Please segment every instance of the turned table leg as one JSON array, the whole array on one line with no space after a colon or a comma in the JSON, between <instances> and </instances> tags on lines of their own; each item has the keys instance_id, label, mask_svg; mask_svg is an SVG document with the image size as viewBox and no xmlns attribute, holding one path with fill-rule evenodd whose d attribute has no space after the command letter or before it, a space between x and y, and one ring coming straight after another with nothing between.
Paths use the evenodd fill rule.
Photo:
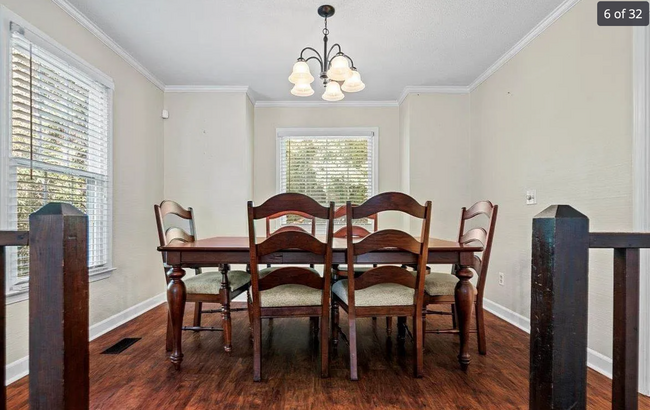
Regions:
<instances>
[{"instance_id":1,"label":"turned table leg","mask_svg":"<svg viewBox=\"0 0 650 410\"><path fill-rule=\"evenodd\" d=\"M186 300L186 287L181 279L185 274L184 270L179 266L173 266L167 273L169 280L167 295L173 335L172 352L170 359L178 371L180 367L183 357L181 345L182 333L182 325Z\"/></svg>"},{"instance_id":2,"label":"turned table leg","mask_svg":"<svg viewBox=\"0 0 650 410\"><path fill-rule=\"evenodd\" d=\"M466 370L470 362L469 346L468 346L471 322L472 320L472 311L474 304L474 288L470 281L473 275L471 270L463 267L457 271L456 275L459 279L455 289L455 302L458 319L458 325L460 337L460 353L458 357L462 369Z\"/></svg>"}]
</instances>

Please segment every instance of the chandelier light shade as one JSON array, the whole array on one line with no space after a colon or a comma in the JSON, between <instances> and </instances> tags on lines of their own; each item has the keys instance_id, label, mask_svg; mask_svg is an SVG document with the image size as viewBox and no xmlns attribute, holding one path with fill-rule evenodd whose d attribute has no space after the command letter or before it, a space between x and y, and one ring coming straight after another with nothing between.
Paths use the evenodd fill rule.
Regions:
<instances>
[{"instance_id":1,"label":"chandelier light shade","mask_svg":"<svg viewBox=\"0 0 650 410\"><path fill-rule=\"evenodd\" d=\"M343 99L344 95L341 90L339 83L335 81L329 81L326 86L326 90L322 96L323 99L327 101L338 101Z\"/></svg>"},{"instance_id":2,"label":"chandelier light shade","mask_svg":"<svg viewBox=\"0 0 650 410\"><path fill-rule=\"evenodd\" d=\"M296 96L303 97L310 96L314 94L314 91L309 83L304 83L306 84L295 84L290 93Z\"/></svg>"},{"instance_id":3,"label":"chandelier light shade","mask_svg":"<svg viewBox=\"0 0 650 410\"><path fill-rule=\"evenodd\" d=\"M362 90L365 88L365 84L361 81L361 77L357 70L351 70L351 75L345 81L341 87L342 90L346 92L357 92Z\"/></svg>"},{"instance_id":4,"label":"chandelier light shade","mask_svg":"<svg viewBox=\"0 0 650 410\"><path fill-rule=\"evenodd\" d=\"M310 85L314 80L308 64L310 60L318 60L320 71L320 77L325 88L322 98L327 101L341 101L345 96L342 91L349 92L358 92L364 89L365 85L351 58L343 52L339 44L335 44L328 49L328 39L329 31L327 27L328 18L334 15L334 7L326 4L318 8L318 13L325 21L323 32L323 54L319 53L314 47L305 47L294 65L288 81L295 85L291 90L292 95L303 97L314 95L314 91Z\"/></svg>"},{"instance_id":5,"label":"chandelier light shade","mask_svg":"<svg viewBox=\"0 0 650 410\"><path fill-rule=\"evenodd\" d=\"M345 81L351 76L352 72L348 64L348 60L342 55L338 55L334 57L327 73L328 79L336 81Z\"/></svg>"},{"instance_id":6,"label":"chandelier light shade","mask_svg":"<svg viewBox=\"0 0 650 410\"><path fill-rule=\"evenodd\" d=\"M308 64L303 60L299 60L294 64L292 73L289 78L289 81L294 84L309 84L313 82L314 78L311 73Z\"/></svg>"}]
</instances>

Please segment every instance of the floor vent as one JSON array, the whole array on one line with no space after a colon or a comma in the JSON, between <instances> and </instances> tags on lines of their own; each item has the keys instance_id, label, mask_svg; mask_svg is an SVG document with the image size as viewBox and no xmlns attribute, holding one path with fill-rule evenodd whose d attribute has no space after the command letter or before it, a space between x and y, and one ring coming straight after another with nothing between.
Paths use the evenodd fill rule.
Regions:
<instances>
[{"instance_id":1,"label":"floor vent","mask_svg":"<svg viewBox=\"0 0 650 410\"><path fill-rule=\"evenodd\" d=\"M103 351L101 354L119 354L141 339L142 338L124 338L112 346Z\"/></svg>"}]
</instances>

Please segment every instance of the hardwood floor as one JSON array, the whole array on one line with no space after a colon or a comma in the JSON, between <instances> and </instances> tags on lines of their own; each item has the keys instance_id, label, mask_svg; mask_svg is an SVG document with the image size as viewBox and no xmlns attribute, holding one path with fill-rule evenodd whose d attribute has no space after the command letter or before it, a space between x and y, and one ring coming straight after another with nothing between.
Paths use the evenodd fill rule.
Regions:
<instances>
[{"instance_id":1,"label":"hardwood floor","mask_svg":"<svg viewBox=\"0 0 650 410\"><path fill-rule=\"evenodd\" d=\"M252 352L246 311L233 313L233 352L229 355L223 351L222 334L211 332L183 332L185 358L180 371L175 371L165 353L165 323L167 312L164 304L90 343L91 409L257 409L385 408L393 409L433 408L438 409L495 409L528 408L528 335L490 314L486 316L488 356L478 356L475 334L470 343L472 362L467 373L461 372L457 359L459 341L456 335L426 335L423 379L412 378L413 345L408 339L402 348L396 341L396 330L388 343L383 317L374 326L371 319L358 320L358 357L360 382L349 381L347 345L341 340L337 354L332 354L330 379L320 379L318 366L319 360L317 341L310 337L309 319L275 319L272 326L263 325L262 383L253 383ZM609 409L611 382L605 377L589 369L588 382L589 409ZM27 377L7 387L8 409L28 409ZM100 355L102 351L125 337L143 338L119 355ZM428 327L447 325L448 315L429 319ZM205 325L220 324L220 314L211 314L204 317ZM641 396L639 408L650 409L650 398ZM189 303L185 318L188 326L192 319L192 309ZM348 319L341 313L341 324Z\"/></svg>"}]
</instances>

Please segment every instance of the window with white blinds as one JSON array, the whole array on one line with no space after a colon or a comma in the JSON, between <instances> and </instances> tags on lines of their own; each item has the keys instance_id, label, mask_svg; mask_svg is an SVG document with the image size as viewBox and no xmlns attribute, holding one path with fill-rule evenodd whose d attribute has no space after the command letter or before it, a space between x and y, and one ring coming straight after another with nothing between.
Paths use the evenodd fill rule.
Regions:
<instances>
[{"instance_id":1,"label":"window with white blinds","mask_svg":"<svg viewBox=\"0 0 650 410\"><path fill-rule=\"evenodd\" d=\"M339 130L334 129L314 131L288 130L278 132L278 182L279 192L294 192L306 194L325 206L333 200L337 207L349 201L360 204L375 194L377 185L376 164L376 130Z\"/></svg>"},{"instance_id":2,"label":"window with white blinds","mask_svg":"<svg viewBox=\"0 0 650 410\"><path fill-rule=\"evenodd\" d=\"M5 204L5 224L9 229L28 230L30 214L49 202L69 202L89 216L89 269L91 274L110 269L111 218L110 193L110 153L111 89L94 78L76 65L66 61L30 39L23 28L12 23L10 41L10 82L11 102L9 107L11 120L9 144L3 144L8 150L6 169L7 200ZM17 249L9 258L10 286L14 291L27 285L29 274L29 252L26 247Z\"/></svg>"}]
</instances>

